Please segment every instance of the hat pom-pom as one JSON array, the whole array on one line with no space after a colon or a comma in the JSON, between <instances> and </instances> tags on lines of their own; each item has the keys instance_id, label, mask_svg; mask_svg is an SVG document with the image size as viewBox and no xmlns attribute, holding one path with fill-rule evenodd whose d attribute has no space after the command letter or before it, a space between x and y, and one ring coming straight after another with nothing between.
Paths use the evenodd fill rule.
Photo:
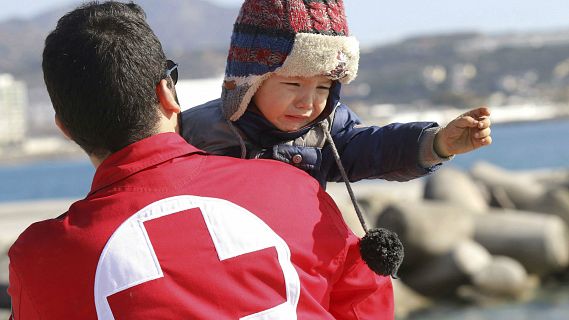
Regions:
<instances>
[{"instance_id":1,"label":"hat pom-pom","mask_svg":"<svg viewBox=\"0 0 569 320\"><path fill-rule=\"evenodd\" d=\"M386 276L390 276L397 278L396 274L404 258L404 250L403 245L396 233L383 228L378 228L376 229L370 229L361 240L360 245L360 252L363 259L372 271L380 275Z\"/></svg>"}]
</instances>

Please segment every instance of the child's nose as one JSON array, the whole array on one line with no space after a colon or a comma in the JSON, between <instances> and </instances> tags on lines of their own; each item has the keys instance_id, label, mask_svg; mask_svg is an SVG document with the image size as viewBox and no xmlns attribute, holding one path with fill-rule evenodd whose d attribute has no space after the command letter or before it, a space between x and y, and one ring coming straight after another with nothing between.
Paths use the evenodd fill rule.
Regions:
<instances>
[{"instance_id":1,"label":"child's nose","mask_svg":"<svg viewBox=\"0 0 569 320\"><path fill-rule=\"evenodd\" d=\"M305 93L304 93L297 99L296 106L298 108L307 109L311 109L313 105L314 101L313 95L311 93L307 92Z\"/></svg>"}]
</instances>

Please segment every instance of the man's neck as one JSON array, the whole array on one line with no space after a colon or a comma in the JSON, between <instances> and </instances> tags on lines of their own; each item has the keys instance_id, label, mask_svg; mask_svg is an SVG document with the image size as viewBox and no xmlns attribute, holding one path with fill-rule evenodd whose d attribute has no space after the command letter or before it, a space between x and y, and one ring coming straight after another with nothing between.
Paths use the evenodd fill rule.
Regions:
<instances>
[{"instance_id":1,"label":"man's neck","mask_svg":"<svg viewBox=\"0 0 569 320\"><path fill-rule=\"evenodd\" d=\"M161 133L171 132L175 133L179 133L179 120L177 115L170 118L162 117L159 122L157 132L152 135L155 135ZM88 154L91 162L95 168L98 168L99 166L110 154L103 156L97 156L93 154Z\"/></svg>"},{"instance_id":2,"label":"man's neck","mask_svg":"<svg viewBox=\"0 0 569 320\"><path fill-rule=\"evenodd\" d=\"M105 157L101 158L94 155L89 155L89 158L91 162L95 168L96 170L100 165L107 157Z\"/></svg>"}]
</instances>

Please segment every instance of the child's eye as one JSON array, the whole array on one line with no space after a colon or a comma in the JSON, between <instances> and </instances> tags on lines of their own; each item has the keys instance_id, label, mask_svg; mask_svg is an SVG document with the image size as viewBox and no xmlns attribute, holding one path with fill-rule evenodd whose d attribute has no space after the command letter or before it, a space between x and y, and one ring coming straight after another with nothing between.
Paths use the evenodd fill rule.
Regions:
<instances>
[{"instance_id":1,"label":"child's eye","mask_svg":"<svg viewBox=\"0 0 569 320\"><path fill-rule=\"evenodd\" d=\"M319 86L316 88L326 90L330 90L331 87L327 86Z\"/></svg>"},{"instance_id":2,"label":"child's eye","mask_svg":"<svg viewBox=\"0 0 569 320\"><path fill-rule=\"evenodd\" d=\"M300 83L292 82L282 82L283 84L291 86L299 87L300 85Z\"/></svg>"}]
</instances>

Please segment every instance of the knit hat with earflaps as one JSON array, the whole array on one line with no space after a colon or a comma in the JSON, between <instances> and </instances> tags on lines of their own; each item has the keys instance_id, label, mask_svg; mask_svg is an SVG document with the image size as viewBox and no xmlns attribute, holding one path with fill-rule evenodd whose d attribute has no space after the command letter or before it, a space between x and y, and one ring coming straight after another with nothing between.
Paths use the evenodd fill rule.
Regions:
<instances>
[{"instance_id":1,"label":"knit hat with earflaps","mask_svg":"<svg viewBox=\"0 0 569 320\"><path fill-rule=\"evenodd\" d=\"M222 110L232 129L231 121L236 121L244 114L252 98L264 80L273 74L289 77L307 77L324 75L343 84L351 82L357 75L359 59L359 43L354 37L350 37L342 0L245 0L235 23L228 56L222 94ZM403 259L403 246L395 233L385 229L376 229L368 230L344 172L343 176L366 234L360 242L360 251L364 260L373 271L381 275L395 275ZM328 133L328 139L335 151L335 157L341 171L344 171L332 139ZM242 141L242 158L245 153Z\"/></svg>"},{"instance_id":2,"label":"knit hat with earflaps","mask_svg":"<svg viewBox=\"0 0 569 320\"><path fill-rule=\"evenodd\" d=\"M300 76L307 77L325 75L342 83L349 83L356 77L359 60L359 43L354 37L350 38L342 0L245 0L235 23L227 61L224 83L222 90L222 107L225 118L235 122L243 115L255 93L264 80L274 73L288 77Z\"/></svg>"}]
</instances>

